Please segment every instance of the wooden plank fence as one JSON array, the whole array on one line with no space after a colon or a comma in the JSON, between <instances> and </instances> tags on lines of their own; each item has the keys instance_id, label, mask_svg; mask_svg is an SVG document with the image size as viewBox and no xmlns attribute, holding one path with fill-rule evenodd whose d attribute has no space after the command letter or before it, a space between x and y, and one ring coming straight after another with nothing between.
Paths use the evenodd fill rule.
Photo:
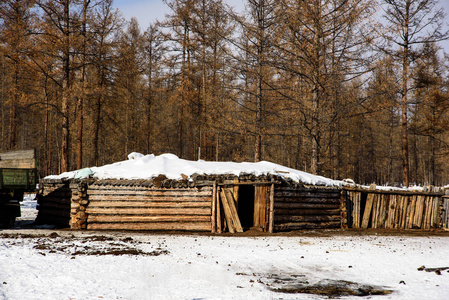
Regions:
<instances>
[{"instance_id":1,"label":"wooden plank fence","mask_svg":"<svg viewBox=\"0 0 449 300\"><path fill-rule=\"evenodd\" d=\"M445 195L443 196L442 205L443 209L442 214L442 225L443 229L448 230L449 230L449 189L445 189Z\"/></svg>"},{"instance_id":2,"label":"wooden plank fence","mask_svg":"<svg viewBox=\"0 0 449 300\"><path fill-rule=\"evenodd\" d=\"M347 197L348 223L352 228L374 228L397 229L429 229L442 227L443 215L443 190L435 187L432 191L422 192L387 191L372 189L357 189L344 187L344 191Z\"/></svg>"}]
</instances>

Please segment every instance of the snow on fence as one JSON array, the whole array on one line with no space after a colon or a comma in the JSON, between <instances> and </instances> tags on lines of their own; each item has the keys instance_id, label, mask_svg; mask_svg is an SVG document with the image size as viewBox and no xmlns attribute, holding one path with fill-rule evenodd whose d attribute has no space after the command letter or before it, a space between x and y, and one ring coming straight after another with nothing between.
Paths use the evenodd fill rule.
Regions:
<instances>
[{"instance_id":1,"label":"snow on fence","mask_svg":"<svg viewBox=\"0 0 449 300\"><path fill-rule=\"evenodd\" d=\"M439 228L443 227L443 197L444 193L441 188L432 188L431 190L424 192L392 190L379 190L372 187L370 189L350 188L345 187L344 190L347 199L348 221L349 226L353 228L374 228L397 229L426 229Z\"/></svg>"}]
</instances>

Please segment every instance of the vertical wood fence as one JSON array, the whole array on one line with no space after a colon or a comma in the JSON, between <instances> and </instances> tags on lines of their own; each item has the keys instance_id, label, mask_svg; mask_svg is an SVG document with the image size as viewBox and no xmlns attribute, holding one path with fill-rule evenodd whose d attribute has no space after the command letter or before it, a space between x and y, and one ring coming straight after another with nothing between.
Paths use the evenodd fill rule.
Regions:
<instances>
[{"instance_id":1,"label":"vertical wood fence","mask_svg":"<svg viewBox=\"0 0 449 300\"><path fill-rule=\"evenodd\" d=\"M445 191L445 195L444 195L442 200L443 204L442 203L443 208L442 217L442 227L447 230L449 229L449 189L446 188Z\"/></svg>"},{"instance_id":2,"label":"vertical wood fence","mask_svg":"<svg viewBox=\"0 0 449 300\"><path fill-rule=\"evenodd\" d=\"M348 225L353 228L374 228L397 229L426 229L439 228L443 227L444 215L447 211L444 207L443 197L444 193L441 188L433 188L427 192L391 191L387 191L372 189L366 189L344 188L344 193L346 194L348 215Z\"/></svg>"}]
</instances>

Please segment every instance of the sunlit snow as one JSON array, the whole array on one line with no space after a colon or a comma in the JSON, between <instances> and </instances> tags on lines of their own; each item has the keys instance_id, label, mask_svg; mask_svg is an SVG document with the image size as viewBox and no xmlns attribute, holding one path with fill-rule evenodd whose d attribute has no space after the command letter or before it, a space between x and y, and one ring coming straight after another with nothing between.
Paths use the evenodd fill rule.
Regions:
<instances>
[{"instance_id":1,"label":"sunlit snow","mask_svg":"<svg viewBox=\"0 0 449 300\"><path fill-rule=\"evenodd\" d=\"M340 186L342 182L311 174L266 161L256 162L226 162L204 161L203 160L193 161L182 159L173 154L164 154L157 156L152 154L148 155L144 155L134 152L128 155L128 160L122 161L99 167L93 167L70 172L66 172L59 175L55 175L47 176L46 179L77 178L88 176L98 179L150 179L164 174L169 179L181 180L185 176L190 177L195 174L208 175L233 175L252 174L256 176L265 175L275 175L301 183L313 185L336 186Z\"/></svg>"}]
</instances>

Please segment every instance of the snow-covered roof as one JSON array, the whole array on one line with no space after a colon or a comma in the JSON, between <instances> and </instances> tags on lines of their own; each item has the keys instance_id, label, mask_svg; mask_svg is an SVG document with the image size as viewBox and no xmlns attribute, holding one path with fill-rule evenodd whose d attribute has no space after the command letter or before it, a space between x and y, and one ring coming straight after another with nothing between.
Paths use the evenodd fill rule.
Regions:
<instances>
[{"instance_id":1,"label":"snow-covered roof","mask_svg":"<svg viewBox=\"0 0 449 300\"><path fill-rule=\"evenodd\" d=\"M53 175L45 177L45 179L73 179L86 177L90 176L99 180L108 179L122 179L129 180L154 178L160 175L165 175L168 179L179 180L189 178L194 174L205 175L232 175L239 176L245 174L252 174L256 176L269 175L274 175L289 179L295 182L309 185L332 186L341 186L342 182L311 174L266 161L256 162L232 162L192 161L178 158L175 154L164 154L157 156L150 154L149 156L134 152L128 155L128 160L98 167L93 167L70 172L66 172L59 175Z\"/></svg>"}]
</instances>

